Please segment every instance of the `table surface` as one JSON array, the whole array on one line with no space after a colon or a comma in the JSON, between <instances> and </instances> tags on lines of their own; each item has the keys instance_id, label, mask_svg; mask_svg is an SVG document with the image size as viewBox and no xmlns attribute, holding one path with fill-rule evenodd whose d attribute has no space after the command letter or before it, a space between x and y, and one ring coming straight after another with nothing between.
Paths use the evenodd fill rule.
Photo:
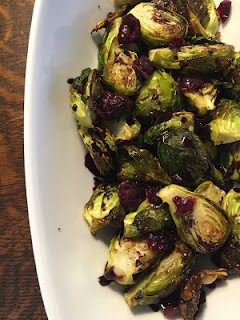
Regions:
<instances>
[{"instance_id":1,"label":"table surface","mask_svg":"<svg viewBox=\"0 0 240 320\"><path fill-rule=\"evenodd\" d=\"M23 149L23 119L24 83L25 67L30 26L34 0L3 0L0 5L0 118L2 122L0 132L0 225L1 232L0 237L0 320L43 320L47 319L40 294L32 251L32 247L29 227L27 206L25 192Z\"/></svg>"}]
</instances>

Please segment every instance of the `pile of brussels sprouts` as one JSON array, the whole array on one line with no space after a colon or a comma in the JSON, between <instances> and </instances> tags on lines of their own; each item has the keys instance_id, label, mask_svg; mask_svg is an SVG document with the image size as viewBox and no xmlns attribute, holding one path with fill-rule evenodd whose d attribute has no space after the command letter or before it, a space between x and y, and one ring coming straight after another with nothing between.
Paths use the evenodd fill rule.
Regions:
<instances>
[{"instance_id":1,"label":"pile of brussels sprouts","mask_svg":"<svg viewBox=\"0 0 240 320\"><path fill-rule=\"evenodd\" d=\"M106 282L115 281L128 287L123 296L131 308L137 305L163 306L163 301L167 301L169 306L175 300L175 305L167 314L181 313L184 319L190 320L194 318L201 304L204 285L212 284L218 279L224 279L229 274L240 272L240 190L236 186L240 179L240 54L230 45L222 43L219 39L219 20L212 0L183 0L179 1L163 0L148 2L120 0L121 7L98 23L93 32L106 27L99 49L97 70L84 69L79 77L69 80L71 109L80 135L89 153L86 164L97 177L97 183L83 214L94 236L100 228L115 227L116 233L110 243L107 264L102 279ZM214 262L221 269L211 270L197 270L196 259L200 254L211 254Z\"/></svg>"}]
</instances>

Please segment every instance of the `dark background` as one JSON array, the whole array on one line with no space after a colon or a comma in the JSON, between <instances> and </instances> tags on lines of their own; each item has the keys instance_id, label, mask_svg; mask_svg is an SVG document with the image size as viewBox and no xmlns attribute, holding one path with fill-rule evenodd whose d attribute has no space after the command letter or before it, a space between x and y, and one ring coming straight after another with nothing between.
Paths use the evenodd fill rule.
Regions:
<instances>
[{"instance_id":1,"label":"dark background","mask_svg":"<svg viewBox=\"0 0 240 320\"><path fill-rule=\"evenodd\" d=\"M29 34L34 0L1 0L0 5L0 119L1 123L0 128L0 320L47 320L40 294L32 251L32 247L29 226L25 190L23 148L23 124L24 120L23 113L25 68Z\"/></svg>"}]
</instances>

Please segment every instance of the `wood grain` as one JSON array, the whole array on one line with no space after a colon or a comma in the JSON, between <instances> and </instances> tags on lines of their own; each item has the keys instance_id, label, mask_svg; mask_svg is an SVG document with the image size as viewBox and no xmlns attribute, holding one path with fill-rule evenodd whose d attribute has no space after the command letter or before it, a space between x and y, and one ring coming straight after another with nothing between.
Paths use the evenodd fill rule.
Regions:
<instances>
[{"instance_id":1,"label":"wood grain","mask_svg":"<svg viewBox=\"0 0 240 320\"><path fill-rule=\"evenodd\" d=\"M5 0L0 2L0 117L1 121L0 134L0 226L1 230L0 237L0 320L43 320L47 319L42 302L38 284L32 251L31 240L29 229L27 207L25 193L23 150L23 112L24 90L24 78L28 39L34 0Z\"/></svg>"}]
</instances>

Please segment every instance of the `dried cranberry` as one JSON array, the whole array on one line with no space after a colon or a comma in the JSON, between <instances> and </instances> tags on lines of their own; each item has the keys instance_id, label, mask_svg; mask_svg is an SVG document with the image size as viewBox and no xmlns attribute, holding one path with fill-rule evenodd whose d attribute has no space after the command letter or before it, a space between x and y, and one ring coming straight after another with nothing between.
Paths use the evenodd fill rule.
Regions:
<instances>
[{"instance_id":1,"label":"dried cranberry","mask_svg":"<svg viewBox=\"0 0 240 320\"><path fill-rule=\"evenodd\" d=\"M163 122L170 120L172 117L172 110L171 108L167 108L167 109L162 111L156 110L154 110L153 115L153 120L151 124L151 126L155 126Z\"/></svg>"},{"instance_id":2,"label":"dried cranberry","mask_svg":"<svg viewBox=\"0 0 240 320\"><path fill-rule=\"evenodd\" d=\"M192 214L195 203L196 205L197 200L195 197L187 196L188 197L183 197L175 196L172 200L175 205L177 209L176 213L177 215L186 216Z\"/></svg>"},{"instance_id":3,"label":"dried cranberry","mask_svg":"<svg viewBox=\"0 0 240 320\"><path fill-rule=\"evenodd\" d=\"M177 173L172 176L172 181L174 184L181 185L183 184L183 180Z\"/></svg>"},{"instance_id":4,"label":"dried cranberry","mask_svg":"<svg viewBox=\"0 0 240 320\"><path fill-rule=\"evenodd\" d=\"M152 186L148 186L145 191L146 191L146 194L148 202L149 202L155 205L159 205L163 202L161 200L157 195L158 191L159 193L160 187L158 186L154 185Z\"/></svg>"},{"instance_id":5,"label":"dried cranberry","mask_svg":"<svg viewBox=\"0 0 240 320\"><path fill-rule=\"evenodd\" d=\"M159 303L164 315L167 317L170 317L175 316L180 314L179 299L179 292L177 291L175 292L174 292L165 298L160 299Z\"/></svg>"},{"instance_id":6,"label":"dried cranberry","mask_svg":"<svg viewBox=\"0 0 240 320\"><path fill-rule=\"evenodd\" d=\"M147 238L147 242L149 249L156 253L165 251L171 249L174 245L174 244L177 240L177 236L175 231L174 230L162 229L162 230L150 233Z\"/></svg>"},{"instance_id":7,"label":"dried cranberry","mask_svg":"<svg viewBox=\"0 0 240 320\"><path fill-rule=\"evenodd\" d=\"M180 36L175 36L171 38L168 43L169 48L173 50L175 49L179 49L183 46L185 45L185 40Z\"/></svg>"},{"instance_id":8,"label":"dried cranberry","mask_svg":"<svg viewBox=\"0 0 240 320\"><path fill-rule=\"evenodd\" d=\"M148 57L144 56L139 57L141 58L136 58L134 62L133 63L133 68L145 78L147 78L154 70L154 64L150 61Z\"/></svg>"},{"instance_id":9,"label":"dried cranberry","mask_svg":"<svg viewBox=\"0 0 240 320\"><path fill-rule=\"evenodd\" d=\"M204 83L204 79L199 76L195 75L189 75L189 76L182 78L179 83L178 88L180 90L184 92L189 92L196 91L204 87L205 81Z\"/></svg>"},{"instance_id":10,"label":"dried cranberry","mask_svg":"<svg viewBox=\"0 0 240 320\"><path fill-rule=\"evenodd\" d=\"M119 93L115 92L111 92L105 91L97 101L95 105L95 110L97 115L101 118L106 120L117 119L119 118L122 113L127 113L131 111L134 105L133 101L129 98Z\"/></svg>"},{"instance_id":11,"label":"dried cranberry","mask_svg":"<svg viewBox=\"0 0 240 320\"><path fill-rule=\"evenodd\" d=\"M204 119L201 119L195 116L195 132L200 138L203 142L210 140L211 132L210 128L208 124L209 121Z\"/></svg>"},{"instance_id":12,"label":"dried cranberry","mask_svg":"<svg viewBox=\"0 0 240 320\"><path fill-rule=\"evenodd\" d=\"M118 187L118 193L121 205L127 210L133 210L137 209L138 205L146 198L145 191L145 184L140 182L131 180L129 180L122 182Z\"/></svg>"},{"instance_id":13,"label":"dried cranberry","mask_svg":"<svg viewBox=\"0 0 240 320\"><path fill-rule=\"evenodd\" d=\"M132 15L133 14L129 14L122 17L122 21L120 26L118 36L118 40L120 44L129 44L135 41L139 38L140 32L140 24L139 20Z\"/></svg>"},{"instance_id":14,"label":"dried cranberry","mask_svg":"<svg viewBox=\"0 0 240 320\"><path fill-rule=\"evenodd\" d=\"M227 0L225 0L221 2L219 6L216 10L219 17L222 23L225 23L228 18L230 14L231 6L231 1Z\"/></svg>"}]
</instances>

